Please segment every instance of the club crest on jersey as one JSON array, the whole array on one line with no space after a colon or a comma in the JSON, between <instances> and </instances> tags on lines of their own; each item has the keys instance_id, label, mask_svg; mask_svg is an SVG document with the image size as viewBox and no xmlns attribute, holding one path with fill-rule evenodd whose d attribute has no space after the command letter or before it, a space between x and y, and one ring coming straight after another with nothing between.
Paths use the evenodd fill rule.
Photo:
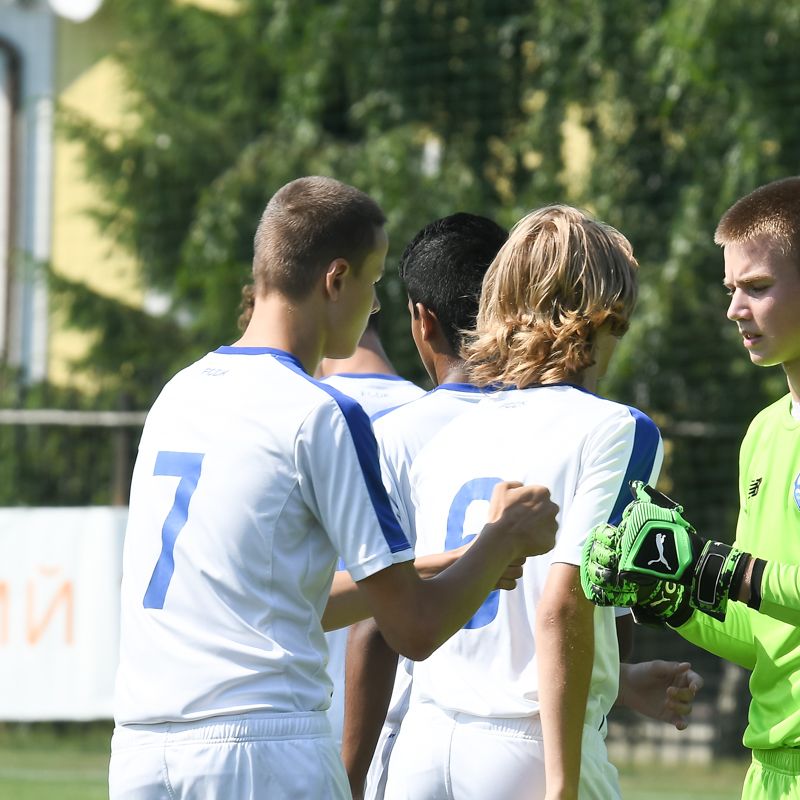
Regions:
<instances>
[{"instance_id":1,"label":"club crest on jersey","mask_svg":"<svg viewBox=\"0 0 800 800\"><path fill-rule=\"evenodd\" d=\"M799 472L795 479L793 489L793 494L796 505L800 510L800 474Z\"/></svg>"}]
</instances>

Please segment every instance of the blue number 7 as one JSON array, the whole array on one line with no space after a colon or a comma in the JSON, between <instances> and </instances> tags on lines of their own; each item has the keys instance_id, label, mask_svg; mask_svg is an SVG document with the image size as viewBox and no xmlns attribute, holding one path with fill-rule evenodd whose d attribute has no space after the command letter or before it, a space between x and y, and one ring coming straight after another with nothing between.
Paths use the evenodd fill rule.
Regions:
<instances>
[{"instance_id":1,"label":"blue number 7","mask_svg":"<svg viewBox=\"0 0 800 800\"><path fill-rule=\"evenodd\" d=\"M163 608L166 593L174 572L174 559L173 554L176 538L187 522L189 504L200 477L203 458L203 454L182 452L160 451L157 456L153 475L158 476L172 476L180 478L176 491L174 502L164 522L162 530L162 548L144 596L143 604L145 608Z\"/></svg>"}]
</instances>

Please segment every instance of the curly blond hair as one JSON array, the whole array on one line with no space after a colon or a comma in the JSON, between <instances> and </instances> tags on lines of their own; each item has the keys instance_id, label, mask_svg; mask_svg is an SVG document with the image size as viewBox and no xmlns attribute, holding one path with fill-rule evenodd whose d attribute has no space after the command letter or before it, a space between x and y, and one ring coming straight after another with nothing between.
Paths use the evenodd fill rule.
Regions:
<instances>
[{"instance_id":1,"label":"curly blond hair","mask_svg":"<svg viewBox=\"0 0 800 800\"><path fill-rule=\"evenodd\" d=\"M637 264L629 241L615 229L568 205L553 205L529 213L517 223L485 275L475 333L470 334L464 353L471 380L480 387L497 384L522 388L530 385L568 381L579 382L583 372L593 364L593 347L597 330L606 325L614 336L624 335L637 298Z\"/></svg>"}]
</instances>

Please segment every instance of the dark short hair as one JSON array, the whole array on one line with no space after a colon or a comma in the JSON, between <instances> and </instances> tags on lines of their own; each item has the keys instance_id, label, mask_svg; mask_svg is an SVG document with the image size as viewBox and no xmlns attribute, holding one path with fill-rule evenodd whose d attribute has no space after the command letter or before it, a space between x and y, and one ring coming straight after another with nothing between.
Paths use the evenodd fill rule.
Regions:
<instances>
[{"instance_id":1,"label":"dark short hair","mask_svg":"<svg viewBox=\"0 0 800 800\"><path fill-rule=\"evenodd\" d=\"M435 314L449 343L456 353L461 349L463 332L474 328L483 278L489 266L508 237L507 231L488 218L467 213L457 213L430 223L420 230L405 249L400 259L399 271L412 305L420 303Z\"/></svg>"},{"instance_id":2,"label":"dark short hair","mask_svg":"<svg viewBox=\"0 0 800 800\"><path fill-rule=\"evenodd\" d=\"M274 194L264 210L254 238L253 278L256 292L262 294L271 291L278 291L295 300L305 297L328 264L337 258L345 258L357 272L368 253L376 246L376 231L386 223L385 215L376 202L358 189L328 177L312 176L297 179L285 185Z\"/></svg>"},{"instance_id":3,"label":"dark short hair","mask_svg":"<svg viewBox=\"0 0 800 800\"><path fill-rule=\"evenodd\" d=\"M741 198L728 209L722 217L715 232L715 242L722 246L730 244L742 244L763 235L771 236L779 242L796 257L800 255L800 177L788 177L763 185Z\"/></svg>"}]
</instances>

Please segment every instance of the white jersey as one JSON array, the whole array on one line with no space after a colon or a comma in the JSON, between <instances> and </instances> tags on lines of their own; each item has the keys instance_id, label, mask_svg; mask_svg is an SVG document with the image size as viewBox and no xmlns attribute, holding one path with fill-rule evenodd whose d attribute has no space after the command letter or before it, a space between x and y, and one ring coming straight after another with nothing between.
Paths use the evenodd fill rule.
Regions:
<instances>
[{"instance_id":1,"label":"white jersey","mask_svg":"<svg viewBox=\"0 0 800 800\"><path fill-rule=\"evenodd\" d=\"M447 383L439 386L421 398L377 417L374 421L375 434L378 441L383 479L394 509L407 536L413 545L416 539L416 513L412 498L415 493L411 483L419 477L419 472L414 469L416 458L443 427L460 414L475 406L483 395L479 388L463 383ZM387 725L399 725L408 705L414 662L400 656L393 691L386 718Z\"/></svg>"},{"instance_id":2,"label":"white jersey","mask_svg":"<svg viewBox=\"0 0 800 800\"><path fill-rule=\"evenodd\" d=\"M474 537L485 524L493 486L503 479L547 486L559 509L559 528L554 549L545 555L528 559L516 590L492 592L469 623L425 661L415 664L412 698L435 703L444 709L485 717L521 717L539 714L539 691L534 626L537 604L551 563L580 564L582 546L590 529L599 522L618 522L623 508L632 499L627 484L633 478L654 482L662 460L660 433L652 421L640 412L570 385L549 385L487 394L475 409L456 417L418 456L411 470L419 474L412 482L418 556L454 548ZM596 608L595 613L595 652L585 721L597 729L618 694L619 661L613 608Z\"/></svg>"},{"instance_id":3,"label":"white jersey","mask_svg":"<svg viewBox=\"0 0 800 800\"><path fill-rule=\"evenodd\" d=\"M371 419L378 415L425 395L425 391L412 382L395 375L368 373L339 373L322 379L322 383L329 385L358 402ZM329 656L328 665L328 673L333 684L333 692L328 714L335 740L341 745L344 714L345 665L348 628L342 628L325 633ZM340 563L340 568L344 568L344 564Z\"/></svg>"},{"instance_id":4,"label":"white jersey","mask_svg":"<svg viewBox=\"0 0 800 800\"><path fill-rule=\"evenodd\" d=\"M326 673L326 645L320 621L329 593L338 552L356 581L414 555L393 513L380 478L376 444L367 416L353 400L309 377L293 355L269 348L222 347L179 373L167 384L147 417L134 472L123 562L120 663L116 691L117 724L181 721L254 711L307 712L327 709L332 685Z\"/></svg>"},{"instance_id":5,"label":"white jersey","mask_svg":"<svg viewBox=\"0 0 800 800\"><path fill-rule=\"evenodd\" d=\"M334 387L343 393L358 401L371 420L376 414L403 404L423 396L426 392L414 383L396 375L379 374L339 373L324 378L323 382Z\"/></svg>"}]
</instances>

